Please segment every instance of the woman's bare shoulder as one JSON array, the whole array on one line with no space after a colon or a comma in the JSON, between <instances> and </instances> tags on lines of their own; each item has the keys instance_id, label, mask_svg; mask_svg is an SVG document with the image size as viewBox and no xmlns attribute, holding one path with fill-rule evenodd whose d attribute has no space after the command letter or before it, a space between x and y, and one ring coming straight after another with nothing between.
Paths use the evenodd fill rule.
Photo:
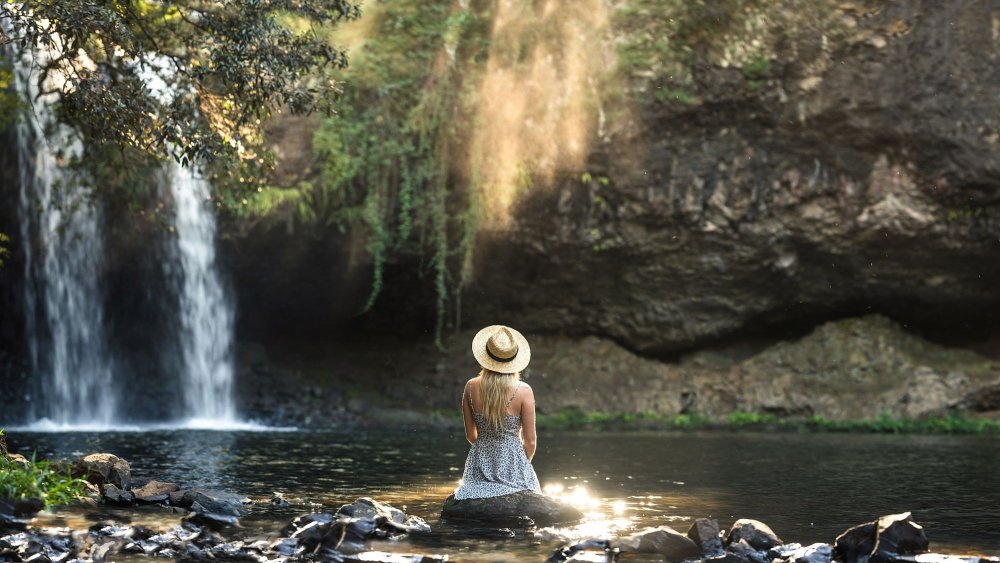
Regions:
<instances>
[{"instance_id":1,"label":"woman's bare shoulder","mask_svg":"<svg viewBox=\"0 0 1000 563\"><path fill-rule=\"evenodd\" d=\"M530 385L526 382L522 381L520 386L523 391L524 392L529 395L533 395L533 390ZM519 392L521 392L520 389Z\"/></svg>"}]
</instances>

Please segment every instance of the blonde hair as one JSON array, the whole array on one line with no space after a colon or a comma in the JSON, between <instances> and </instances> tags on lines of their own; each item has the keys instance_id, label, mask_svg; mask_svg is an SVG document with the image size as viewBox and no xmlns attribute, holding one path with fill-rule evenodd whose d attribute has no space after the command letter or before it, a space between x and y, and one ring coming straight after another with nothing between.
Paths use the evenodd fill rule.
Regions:
<instances>
[{"instance_id":1,"label":"blonde hair","mask_svg":"<svg viewBox=\"0 0 1000 563\"><path fill-rule=\"evenodd\" d=\"M483 403L482 416L486 425L500 431L504 426L507 408L516 384L520 379L520 373L508 374L498 373L484 368L479 372L480 386L480 391Z\"/></svg>"}]
</instances>

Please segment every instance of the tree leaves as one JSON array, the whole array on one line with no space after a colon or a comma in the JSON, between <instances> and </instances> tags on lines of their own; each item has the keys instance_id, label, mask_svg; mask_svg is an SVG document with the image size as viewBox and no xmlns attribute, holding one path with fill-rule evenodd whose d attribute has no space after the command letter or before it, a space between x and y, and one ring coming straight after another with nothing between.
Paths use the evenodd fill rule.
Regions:
<instances>
[{"instance_id":1,"label":"tree leaves","mask_svg":"<svg viewBox=\"0 0 1000 563\"><path fill-rule=\"evenodd\" d=\"M0 42L11 44L41 67L42 79L53 76L62 101L60 118L82 132L90 143L109 143L161 156L169 153L184 161L258 161L263 153L259 123L280 107L295 113L332 112L340 88L327 74L348 64L345 52L329 45L315 32L316 28L359 17L359 7L349 0L229 0L225 2L194 0L155 2L144 0L28 0L2 3L0 14L11 26ZM291 16L301 23L296 31L281 23Z\"/></svg>"}]
</instances>

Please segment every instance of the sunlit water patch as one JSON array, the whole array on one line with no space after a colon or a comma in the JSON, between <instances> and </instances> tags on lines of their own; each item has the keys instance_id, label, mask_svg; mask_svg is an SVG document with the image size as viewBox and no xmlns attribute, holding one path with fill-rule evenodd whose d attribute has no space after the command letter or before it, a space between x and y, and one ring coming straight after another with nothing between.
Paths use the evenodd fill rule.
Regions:
<instances>
[{"instance_id":1,"label":"sunlit water patch","mask_svg":"<svg viewBox=\"0 0 1000 563\"><path fill-rule=\"evenodd\" d=\"M370 496L427 519L435 532L377 548L395 552L446 553L455 561L541 560L565 541L624 533L664 523L684 532L697 517L713 517L724 527L743 516L768 523L783 539L802 543L829 542L846 528L884 514L909 511L925 528L933 549L944 552L1000 555L1000 508L1000 474L994 470L1000 458L1000 440L984 437L784 434L709 434L576 433L542 434L534 465L547 492L571 502L588 515L581 524L517 532L512 540L500 538L440 521L441 504L460 479L467 448L462 433L398 432L279 432L178 430L138 433L10 433L12 446L28 453L34 448L46 458L107 450L131 461L135 484L151 479L226 489L254 498L238 532L249 537L272 536L293 517L307 512L331 511L362 496ZM129 518L170 526L180 517L154 508L139 512L124 511ZM59 511L53 518L86 520L76 509ZM277 508L268 502L274 492L281 493L291 506Z\"/></svg>"}]
</instances>

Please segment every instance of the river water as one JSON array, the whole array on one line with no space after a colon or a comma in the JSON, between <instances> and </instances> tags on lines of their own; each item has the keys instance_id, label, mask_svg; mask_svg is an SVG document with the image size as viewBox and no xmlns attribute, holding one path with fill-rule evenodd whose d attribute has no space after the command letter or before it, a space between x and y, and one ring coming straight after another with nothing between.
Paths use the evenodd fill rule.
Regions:
<instances>
[{"instance_id":1,"label":"river water","mask_svg":"<svg viewBox=\"0 0 1000 563\"><path fill-rule=\"evenodd\" d=\"M586 538L666 523L683 532L696 517L713 517L725 528L739 517L766 521L785 542L830 542L846 528L885 514L910 511L925 529L934 552L1000 555L1000 441L995 437L917 436L837 434L699 433L544 433L534 463L543 488L580 506L589 516L582 525L504 539L475 535L440 522L436 514L460 477L467 446L460 432L399 431L389 432L219 432L190 430L165 432L12 434L8 439L15 449L54 458L98 451L112 452L131 461L135 485L150 479L226 489L254 498L238 534L251 537L272 535L293 516L314 511L331 511L362 496L370 496L427 519L435 533L378 548L388 551L448 554L453 561L543 560L561 541L553 537ZM292 505L279 509L266 502L273 492L282 492ZM142 517L168 525L171 517L151 508ZM73 510L56 514L72 524Z\"/></svg>"}]
</instances>

